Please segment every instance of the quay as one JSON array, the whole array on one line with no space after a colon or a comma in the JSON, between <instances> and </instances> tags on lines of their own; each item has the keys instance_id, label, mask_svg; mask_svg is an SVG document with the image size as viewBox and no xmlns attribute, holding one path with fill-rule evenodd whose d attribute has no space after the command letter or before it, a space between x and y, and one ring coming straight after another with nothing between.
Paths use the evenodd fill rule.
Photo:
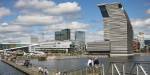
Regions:
<instances>
[{"instance_id":1,"label":"quay","mask_svg":"<svg viewBox=\"0 0 150 75\"><path fill-rule=\"evenodd\" d=\"M4 60L6 59L1 59L1 61L5 63L18 70L22 72L26 75L41 75L37 73L39 72L35 70L31 70L27 68L16 64L10 61Z\"/></svg>"}]
</instances>

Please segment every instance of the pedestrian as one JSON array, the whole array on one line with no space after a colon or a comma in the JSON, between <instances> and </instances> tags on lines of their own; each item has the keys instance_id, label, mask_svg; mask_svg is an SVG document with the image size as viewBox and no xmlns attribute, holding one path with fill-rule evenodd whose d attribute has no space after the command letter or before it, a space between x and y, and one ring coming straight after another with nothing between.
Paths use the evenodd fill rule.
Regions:
<instances>
[{"instance_id":1,"label":"pedestrian","mask_svg":"<svg viewBox=\"0 0 150 75\"><path fill-rule=\"evenodd\" d=\"M30 61L29 60L25 60L24 65L24 66L29 67L30 63Z\"/></svg>"},{"instance_id":2,"label":"pedestrian","mask_svg":"<svg viewBox=\"0 0 150 75\"><path fill-rule=\"evenodd\" d=\"M44 75L48 75L49 73L47 67L45 67L43 71L44 73Z\"/></svg>"},{"instance_id":3,"label":"pedestrian","mask_svg":"<svg viewBox=\"0 0 150 75\"><path fill-rule=\"evenodd\" d=\"M89 59L87 63L88 69L88 73L93 73L93 70L94 62L92 58L89 58Z\"/></svg>"},{"instance_id":4,"label":"pedestrian","mask_svg":"<svg viewBox=\"0 0 150 75\"><path fill-rule=\"evenodd\" d=\"M98 68L100 64L98 58L95 58L94 60L94 64L95 68Z\"/></svg>"},{"instance_id":5,"label":"pedestrian","mask_svg":"<svg viewBox=\"0 0 150 75\"><path fill-rule=\"evenodd\" d=\"M94 63L92 59L93 58L89 58L87 65L88 67L92 67Z\"/></svg>"},{"instance_id":6,"label":"pedestrian","mask_svg":"<svg viewBox=\"0 0 150 75\"><path fill-rule=\"evenodd\" d=\"M94 72L96 73L100 73L100 63L97 57L95 58L94 59Z\"/></svg>"},{"instance_id":7,"label":"pedestrian","mask_svg":"<svg viewBox=\"0 0 150 75\"><path fill-rule=\"evenodd\" d=\"M41 67L38 68L40 74L43 74L43 68Z\"/></svg>"}]
</instances>

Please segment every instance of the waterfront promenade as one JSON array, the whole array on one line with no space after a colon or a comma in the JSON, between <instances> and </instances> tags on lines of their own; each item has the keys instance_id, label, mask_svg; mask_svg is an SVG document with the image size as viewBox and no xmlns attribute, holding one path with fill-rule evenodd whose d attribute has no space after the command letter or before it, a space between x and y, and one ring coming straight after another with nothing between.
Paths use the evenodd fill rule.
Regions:
<instances>
[{"instance_id":1,"label":"waterfront promenade","mask_svg":"<svg viewBox=\"0 0 150 75\"><path fill-rule=\"evenodd\" d=\"M27 75L41 75L39 74L37 69L32 69L21 66L14 63L10 61L2 59L1 61L7 64L20 71Z\"/></svg>"},{"instance_id":2,"label":"waterfront promenade","mask_svg":"<svg viewBox=\"0 0 150 75\"><path fill-rule=\"evenodd\" d=\"M138 65L139 69L139 75L149 75L150 73L150 65L149 67L150 61L149 54L144 54L144 53L142 54L134 54L137 55L137 56L125 58L115 57L117 58L110 58L105 56L93 55L74 56L56 56L47 58L47 60L43 61L39 61L35 59L30 59L32 64L33 64L32 67L27 68L27 67L17 64L19 63L14 63L14 62L2 59L1 61L7 64L8 64L15 69L18 69L16 70L20 71L26 75L40 75L38 71L38 67L47 67L49 72L49 75L82 75L112 75L113 72L111 72L112 66L113 66L114 75L118 75L116 74L118 73L122 74L123 73L122 68L124 64L125 68L125 74L123 75L129 75L131 67L133 66L135 67L132 72L134 74L136 74L136 65ZM91 57L98 57L100 62L100 67L97 72L95 69L96 68L92 68L90 71L89 69L86 65L88 58L90 58ZM114 70L118 68L118 72ZM143 70L143 71L140 69L142 66ZM145 73L145 74L143 73L144 71ZM60 57L62 58L59 58ZM60 73L62 74L59 74Z\"/></svg>"}]
</instances>

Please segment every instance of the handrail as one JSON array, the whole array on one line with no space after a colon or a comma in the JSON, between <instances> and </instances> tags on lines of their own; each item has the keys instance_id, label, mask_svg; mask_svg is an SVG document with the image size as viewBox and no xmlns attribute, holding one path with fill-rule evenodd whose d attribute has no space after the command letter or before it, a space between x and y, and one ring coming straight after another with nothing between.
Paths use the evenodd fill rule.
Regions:
<instances>
[{"instance_id":1,"label":"handrail","mask_svg":"<svg viewBox=\"0 0 150 75\"><path fill-rule=\"evenodd\" d=\"M133 69L138 65L139 66L135 69L139 69L136 71L139 71L140 68L144 74L144 75L148 75L146 71L142 65L140 64L150 64L150 61L130 61L128 62L124 61L126 62L122 61L118 61L108 62L107 68L104 64L105 64L104 60L103 62L100 62L100 68L102 68L101 71L102 69L101 73L102 71L102 75L106 75L111 74L107 72L109 71L111 67L115 67L111 69L116 69L118 74L118 75L122 75L123 74L124 75L133 73ZM73 69L66 71L64 71L64 73L69 74L73 72L79 72L77 71L81 72L84 71L85 73L85 70L88 70L86 69L90 67L84 66L86 67L82 67L77 69ZM127 73L126 71L125 73L125 64L127 63L132 63L133 65L129 68L130 70L131 71ZM122 64L122 68L120 68L116 65L118 64ZM113 72L110 73L113 75ZM113 66L110 65L114 64L113 65ZM138 72L136 73L138 74Z\"/></svg>"}]
</instances>

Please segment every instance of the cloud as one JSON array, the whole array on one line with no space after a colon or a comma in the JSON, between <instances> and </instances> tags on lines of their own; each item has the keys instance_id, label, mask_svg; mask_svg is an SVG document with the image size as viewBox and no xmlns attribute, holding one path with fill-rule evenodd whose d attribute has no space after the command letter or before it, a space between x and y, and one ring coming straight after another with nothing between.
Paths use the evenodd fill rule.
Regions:
<instances>
[{"instance_id":1,"label":"cloud","mask_svg":"<svg viewBox=\"0 0 150 75\"><path fill-rule=\"evenodd\" d=\"M149 34L150 30L150 18L145 18L147 19L133 19L131 22L133 27L134 33L135 38L137 36L139 32L144 32L145 36L145 39L150 39L150 32Z\"/></svg>"},{"instance_id":2,"label":"cloud","mask_svg":"<svg viewBox=\"0 0 150 75\"><path fill-rule=\"evenodd\" d=\"M70 31L81 30L87 31L90 27L90 25L88 24L75 21L75 19L76 19L80 18L80 14L77 13L81 10L81 9L80 5L76 2L69 2L57 3L52 0L16 0L15 7L19 9L17 13L16 19L15 19L9 23L11 24L5 23L5 22L0 25L0 38L2 42L15 42L19 43L20 42L24 43L27 42L27 43L31 40L27 37L29 37L34 34L35 36L40 37L40 40L44 40L42 37L42 34L40 33L44 33L45 40L50 40L54 40L54 32L57 30L68 28L72 30ZM9 9L2 7L0 9L0 18L11 14L11 12ZM45 26L45 29L42 30L42 26L44 28ZM41 29L40 27L41 25Z\"/></svg>"},{"instance_id":3,"label":"cloud","mask_svg":"<svg viewBox=\"0 0 150 75\"><path fill-rule=\"evenodd\" d=\"M7 26L9 24L5 22L0 25L4 26Z\"/></svg>"},{"instance_id":4,"label":"cloud","mask_svg":"<svg viewBox=\"0 0 150 75\"><path fill-rule=\"evenodd\" d=\"M44 30L49 31L57 31L68 28L69 29L73 30L71 31L75 31L79 30L86 31L89 29L90 29L90 25L88 24L76 21L71 21L73 22L64 22L52 25L50 25Z\"/></svg>"},{"instance_id":5,"label":"cloud","mask_svg":"<svg viewBox=\"0 0 150 75\"><path fill-rule=\"evenodd\" d=\"M4 33L13 32L22 31L24 28L22 26L18 25L0 25L0 33Z\"/></svg>"},{"instance_id":6,"label":"cloud","mask_svg":"<svg viewBox=\"0 0 150 75\"><path fill-rule=\"evenodd\" d=\"M38 24L43 25L47 25L59 23L63 21L63 18L59 16L51 16L43 15L39 15L35 14L37 15L19 15L16 20L16 23L19 23L25 25L29 25L27 26L32 25L40 25Z\"/></svg>"},{"instance_id":7,"label":"cloud","mask_svg":"<svg viewBox=\"0 0 150 75\"><path fill-rule=\"evenodd\" d=\"M146 18L148 19L136 19L132 20L132 25L137 27L146 26L150 26L150 18Z\"/></svg>"},{"instance_id":8,"label":"cloud","mask_svg":"<svg viewBox=\"0 0 150 75\"><path fill-rule=\"evenodd\" d=\"M150 14L150 9L149 9L145 12L148 14Z\"/></svg>"},{"instance_id":9,"label":"cloud","mask_svg":"<svg viewBox=\"0 0 150 75\"><path fill-rule=\"evenodd\" d=\"M84 30L89 29L89 26L91 25L87 24L78 22L75 21L70 23L65 27L67 28L77 30Z\"/></svg>"},{"instance_id":10,"label":"cloud","mask_svg":"<svg viewBox=\"0 0 150 75\"><path fill-rule=\"evenodd\" d=\"M86 32L86 42L90 42L99 41L104 41L104 39L103 30L99 31L91 32Z\"/></svg>"},{"instance_id":11,"label":"cloud","mask_svg":"<svg viewBox=\"0 0 150 75\"><path fill-rule=\"evenodd\" d=\"M77 12L81 10L81 8L77 2L68 2L56 4L56 3L50 0L51 1L45 0L18 0L15 5L17 8L24 9L40 10L40 11L51 14L55 14L59 15L57 14L72 13Z\"/></svg>"},{"instance_id":12,"label":"cloud","mask_svg":"<svg viewBox=\"0 0 150 75\"><path fill-rule=\"evenodd\" d=\"M0 19L5 16L7 16L11 14L10 10L4 7L0 7Z\"/></svg>"},{"instance_id":13,"label":"cloud","mask_svg":"<svg viewBox=\"0 0 150 75\"><path fill-rule=\"evenodd\" d=\"M45 0L19 0L17 1L15 6L18 8L33 8L42 9L51 7L55 6L55 3L51 1Z\"/></svg>"},{"instance_id":14,"label":"cloud","mask_svg":"<svg viewBox=\"0 0 150 75\"><path fill-rule=\"evenodd\" d=\"M65 3L61 3L56 6L55 6L52 8L51 8L44 10L46 12L52 14L58 14L71 13L77 12L81 10L81 7L79 7L78 3L74 2L67 2Z\"/></svg>"}]
</instances>

